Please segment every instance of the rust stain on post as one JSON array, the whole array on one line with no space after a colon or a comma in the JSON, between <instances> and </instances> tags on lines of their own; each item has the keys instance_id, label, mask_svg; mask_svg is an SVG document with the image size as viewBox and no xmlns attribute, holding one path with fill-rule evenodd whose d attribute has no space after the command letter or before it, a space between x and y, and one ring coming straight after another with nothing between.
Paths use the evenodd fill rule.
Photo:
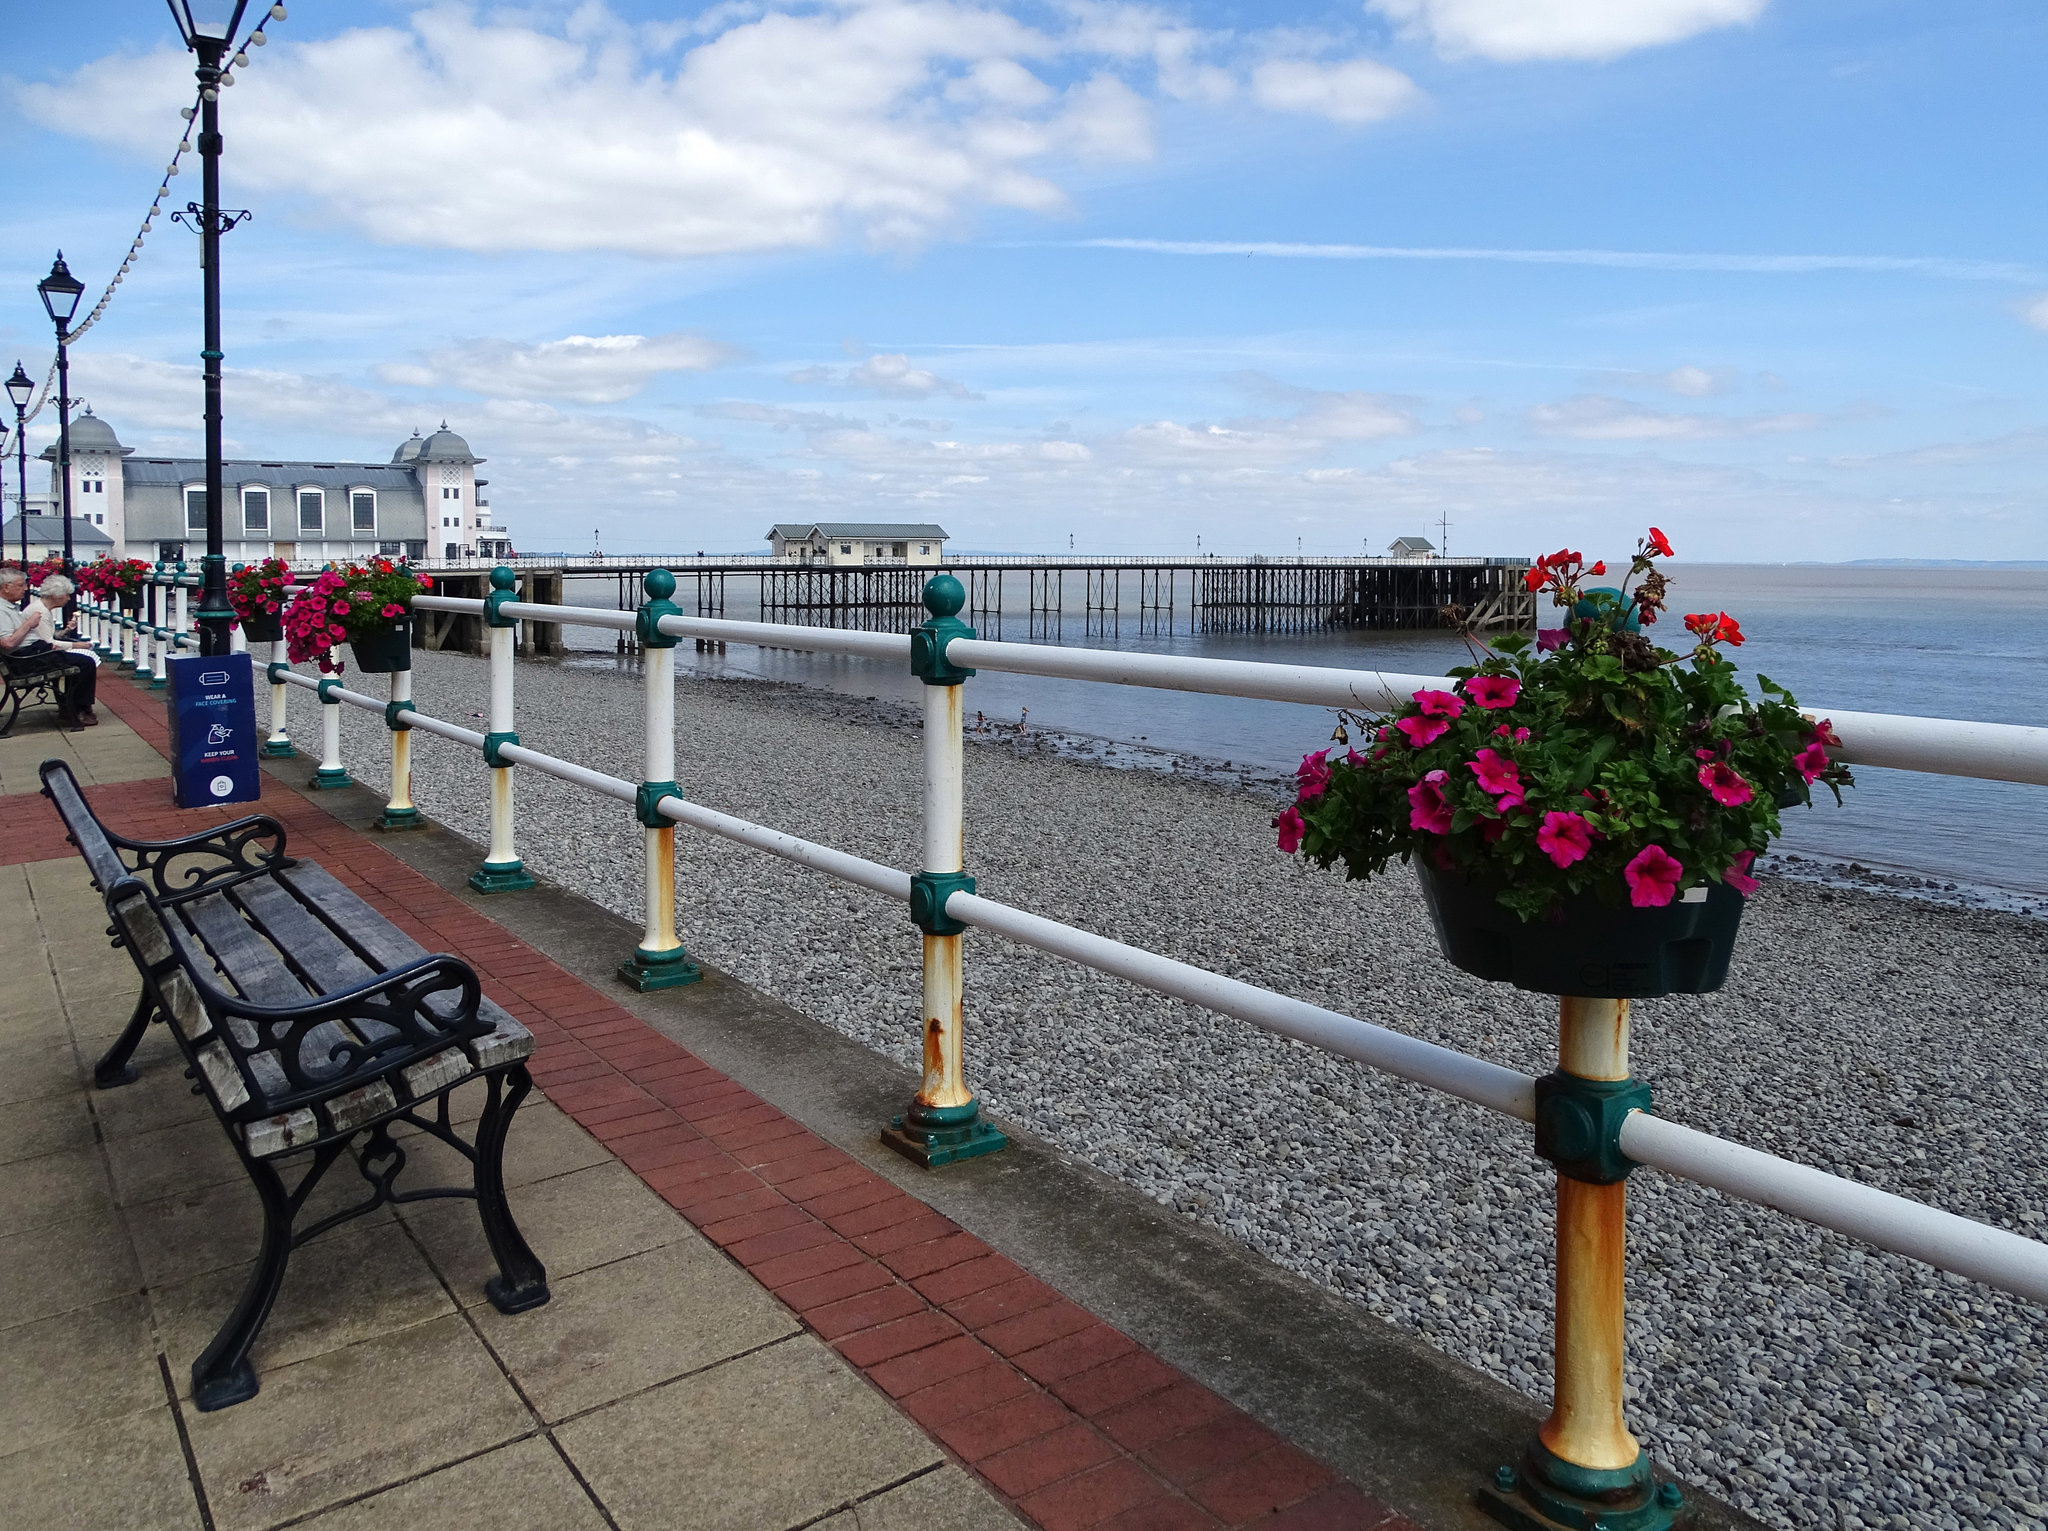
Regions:
<instances>
[{"instance_id":1,"label":"rust stain on post","mask_svg":"<svg viewBox=\"0 0 2048 1531\"><path fill-rule=\"evenodd\" d=\"M412 805L409 794L410 780L410 731L401 729L392 731L392 792L387 807L393 811L410 809Z\"/></svg>"},{"instance_id":2,"label":"rust stain on post","mask_svg":"<svg viewBox=\"0 0 2048 1531\"><path fill-rule=\"evenodd\" d=\"M647 911L645 949L652 954L672 950L681 944L675 933L674 902L674 825L647 829Z\"/></svg>"},{"instance_id":3,"label":"rust stain on post","mask_svg":"<svg viewBox=\"0 0 2048 1531\"><path fill-rule=\"evenodd\" d=\"M925 1107L953 1107L966 1105L974 1099L964 1080L963 1031L964 1026L961 936L923 936L925 1024L924 1028L923 1084L915 1100Z\"/></svg>"},{"instance_id":4,"label":"rust stain on post","mask_svg":"<svg viewBox=\"0 0 2048 1531\"><path fill-rule=\"evenodd\" d=\"M1606 999L1565 996L1560 999L1560 1066L1565 1072L1582 1078L1607 1081L1630 1078L1629 1047L1630 1003L1627 999Z\"/></svg>"},{"instance_id":5,"label":"rust stain on post","mask_svg":"<svg viewBox=\"0 0 2048 1531\"><path fill-rule=\"evenodd\" d=\"M1557 1297L1553 1410L1538 1432L1543 1444L1564 1461L1595 1469L1624 1469L1635 1463L1641 1447L1625 1425L1622 1394L1625 1335L1624 1257L1626 1184L1592 1185L1560 1177L1557 1189Z\"/></svg>"}]
</instances>

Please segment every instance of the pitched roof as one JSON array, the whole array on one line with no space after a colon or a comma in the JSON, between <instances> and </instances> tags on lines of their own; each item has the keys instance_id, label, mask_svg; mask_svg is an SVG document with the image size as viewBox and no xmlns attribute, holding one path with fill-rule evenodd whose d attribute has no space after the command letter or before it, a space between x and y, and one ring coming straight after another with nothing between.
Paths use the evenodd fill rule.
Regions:
<instances>
[{"instance_id":1,"label":"pitched roof","mask_svg":"<svg viewBox=\"0 0 2048 1531\"><path fill-rule=\"evenodd\" d=\"M414 489L418 483L410 466L387 463L258 462L245 460L229 460L222 464L225 485L266 484L283 490L303 486L343 489L352 487ZM166 459L131 457L126 463L126 484L130 487L203 483L207 473L204 459Z\"/></svg>"},{"instance_id":2,"label":"pitched roof","mask_svg":"<svg viewBox=\"0 0 2048 1531\"><path fill-rule=\"evenodd\" d=\"M772 530L772 535L799 539L813 532L826 538L901 539L948 540L949 534L940 526L927 523L833 523L777 524Z\"/></svg>"},{"instance_id":3,"label":"pitched roof","mask_svg":"<svg viewBox=\"0 0 2048 1531\"><path fill-rule=\"evenodd\" d=\"M28 518L28 534L30 542L61 545L63 538L63 518L59 515L42 515L31 513ZM103 530L74 514L72 522L72 544L74 548L112 545L112 540ZM18 551L20 544L20 515L7 519L0 529L0 546L10 545Z\"/></svg>"},{"instance_id":4,"label":"pitched roof","mask_svg":"<svg viewBox=\"0 0 2048 1531\"><path fill-rule=\"evenodd\" d=\"M1434 546L1427 538L1412 536L1404 536L1396 539L1390 546L1390 551L1411 552L1434 552Z\"/></svg>"}]
</instances>

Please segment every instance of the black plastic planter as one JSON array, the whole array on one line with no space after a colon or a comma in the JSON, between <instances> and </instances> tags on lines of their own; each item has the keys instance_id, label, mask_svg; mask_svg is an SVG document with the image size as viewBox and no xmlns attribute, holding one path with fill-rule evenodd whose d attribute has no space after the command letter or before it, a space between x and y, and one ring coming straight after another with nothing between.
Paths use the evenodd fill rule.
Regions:
<instances>
[{"instance_id":1,"label":"black plastic planter","mask_svg":"<svg viewBox=\"0 0 2048 1531\"><path fill-rule=\"evenodd\" d=\"M1528 991L1593 998L1650 998L1677 993L1706 993L1719 989L1726 980L1745 900L1726 884L1709 884L1704 901L1646 909L1607 906L1589 894L1560 902L1549 914L1527 922L1495 900L1502 883L1439 870L1419 860L1415 864L1442 952L1455 966L1482 979L1508 982Z\"/></svg>"},{"instance_id":2,"label":"black plastic planter","mask_svg":"<svg viewBox=\"0 0 2048 1531\"><path fill-rule=\"evenodd\" d=\"M378 674L410 670L410 621L408 617L394 620L389 626L366 632L350 640L350 647L358 669L363 673Z\"/></svg>"},{"instance_id":3,"label":"black plastic planter","mask_svg":"<svg viewBox=\"0 0 2048 1531\"><path fill-rule=\"evenodd\" d=\"M249 643L273 643L281 640L283 635L281 614L263 613L239 618L245 639Z\"/></svg>"}]
</instances>

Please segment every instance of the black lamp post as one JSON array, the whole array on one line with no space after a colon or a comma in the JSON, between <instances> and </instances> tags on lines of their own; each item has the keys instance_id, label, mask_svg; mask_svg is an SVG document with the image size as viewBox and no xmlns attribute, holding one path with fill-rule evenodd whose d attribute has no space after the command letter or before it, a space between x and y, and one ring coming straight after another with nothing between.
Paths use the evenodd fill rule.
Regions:
<instances>
[{"instance_id":1,"label":"black lamp post","mask_svg":"<svg viewBox=\"0 0 2048 1531\"><path fill-rule=\"evenodd\" d=\"M219 204L219 160L223 145L218 126L218 94L226 80L222 62L233 44L249 0L167 0L185 44L197 57L196 72L201 96L198 146L202 160L202 204L189 204L184 212L196 222L201 236L204 301L204 371L207 472L206 491L206 551L203 563L201 599L195 615L202 656L227 654L233 611L227 597L224 553L219 256L219 235L246 217L246 213L223 214Z\"/></svg>"},{"instance_id":2,"label":"black lamp post","mask_svg":"<svg viewBox=\"0 0 2048 1531\"><path fill-rule=\"evenodd\" d=\"M58 462L60 481L63 569L68 575L73 567L72 524L72 493L70 471L68 369L69 327L85 288L70 272L59 250L50 273L37 287L56 331L59 422Z\"/></svg>"},{"instance_id":3,"label":"black lamp post","mask_svg":"<svg viewBox=\"0 0 2048 1531\"><path fill-rule=\"evenodd\" d=\"M22 564L25 572L28 566L28 543L26 483L25 432L26 408L33 394L34 384L18 359L13 375L4 385L17 414L16 436L18 471L18 502Z\"/></svg>"}]
</instances>

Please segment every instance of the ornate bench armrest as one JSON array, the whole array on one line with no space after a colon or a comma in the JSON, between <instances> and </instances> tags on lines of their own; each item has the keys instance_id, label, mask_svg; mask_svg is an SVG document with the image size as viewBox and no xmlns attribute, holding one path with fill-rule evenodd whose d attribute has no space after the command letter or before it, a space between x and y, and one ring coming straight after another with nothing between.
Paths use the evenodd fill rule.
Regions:
<instances>
[{"instance_id":1,"label":"ornate bench armrest","mask_svg":"<svg viewBox=\"0 0 2048 1531\"><path fill-rule=\"evenodd\" d=\"M148 841L129 838L100 825L109 842L125 854L134 874L148 875L159 906L172 905L256 875L265 874L294 863L286 853L287 830L278 820L261 813L203 831L169 840Z\"/></svg>"},{"instance_id":2,"label":"ornate bench armrest","mask_svg":"<svg viewBox=\"0 0 2048 1531\"><path fill-rule=\"evenodd\" d=\"M299 1006L279 1007L252 1003L218 989L186 963L209 1009L225 1020L245 1022L256 1033L253 1046L233 1023L220 1027L239 1063L257 1052L275 1057L290 1087L286 1095L264 1094L244 1063L242 1068L253 1099L233 1116L251 1119L322 1102L450 1046L489 1034L493 1026L479 1016L482 989L472 968L459 957L434 953ZM303 1055L311 1032L336 1022L379 1025L390 1030L371 1039L337 1034L327 1046L323 1074L310 1073ZM458 997L452 1009L430 1009L429 1000L452 993Z\"/></svg>"}]
</instances>

